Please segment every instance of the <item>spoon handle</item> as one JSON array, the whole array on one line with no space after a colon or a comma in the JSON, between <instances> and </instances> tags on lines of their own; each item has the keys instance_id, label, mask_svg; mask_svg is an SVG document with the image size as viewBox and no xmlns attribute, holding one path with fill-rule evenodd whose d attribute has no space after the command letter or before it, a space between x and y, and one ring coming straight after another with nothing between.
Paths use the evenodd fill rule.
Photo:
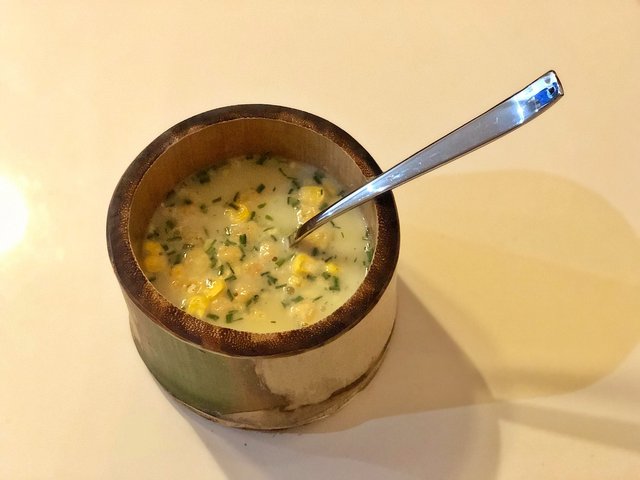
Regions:
<instances>
[{"instance_id":1,"label":"spoon handle","mask_svg":"<svg viewBox=\"0 0 640 480\"><path fill-rule=\"evenodd\" d=\"M549 71L519 92L411 156L352 192L301 225L289 239L292 246L314 230L326 223L331 219L356 207L381 194L470 152L508 133L536 117L560 98L563 94L562 86L554 71Z\"/></svg>"}]
</instances>

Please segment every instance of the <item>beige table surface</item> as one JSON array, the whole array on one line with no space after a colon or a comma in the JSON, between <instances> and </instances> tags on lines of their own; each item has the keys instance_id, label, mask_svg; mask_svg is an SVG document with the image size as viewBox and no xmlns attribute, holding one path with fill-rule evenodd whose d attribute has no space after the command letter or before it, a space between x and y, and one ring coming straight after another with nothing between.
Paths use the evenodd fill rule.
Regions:
<instances>
[{"instance_id":1,"label":"beige table surface","mask_svg":"<svg viewBox=\"0 0 640 480\"><path fill-rule=\"evenodd\" d=\"M640 2L636 0L585 1L313 2L160 2L32 2L4 0L0 10L0 479L186 478L275 479L640 479ZM303 428L279 434L236 431L200 419L171 400L157 385L140 360L130 338L126 309L106 254L105 211L119 176L143 147L172 124L204 110L237 103L273 103L317 113L348 131L386 168L488 108L553 67L565 85L566 97L541 118L502 140L397 191L403 238L399 272L399 312L388 356L375 380L336 416Z\"/></svg>"}]
</instances>

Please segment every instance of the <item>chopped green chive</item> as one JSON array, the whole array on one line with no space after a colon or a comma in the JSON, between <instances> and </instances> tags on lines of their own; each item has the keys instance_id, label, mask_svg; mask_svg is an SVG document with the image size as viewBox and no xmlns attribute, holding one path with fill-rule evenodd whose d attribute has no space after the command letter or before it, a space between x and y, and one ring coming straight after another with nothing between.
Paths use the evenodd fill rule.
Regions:
<instances>
[{"instance_id":1,"label":"chopped green chive","mask_svg":"<svg viewBox=\"0 0 640 480\"><path fill-rule=\"evenodd\" d=\"M200 184L208 183L210 181L210 177L207 171L206 170L197 173L196 176Z\"/></svg>"},{"instance_id":2,"label":"chopped green chive","mask_svg":"<svg viewBox=\"0 0 640 480\"><path fill-rule=\"evenodd\" d=\"M257 208L260 209L264 208L266 205L266 203L262 203L258 205Z\"/></svg>"},{"instance_id":3,"label":"chopped green chive","mask_svg":"<svg viewBox=\"0 0 640 480\"><path fill-rule=\"evenodd\" d=\"M247 241L247 237L246 234L243 234L239 235L239 241L241 245L246 245Z\"/></svg>"},{"instance_id":4,"label":"chopped green chive","mask_svg":"<svg viewBox=\"0 0 640 480\"><path fill-rule=\"evenodd\" d=\"M215 314L209 313L205 316L208 318L214 321L217 321L219 318L219 316Z\"/></svg>"},{"instance_id":5,"label":"chopped green chive","mask_svg":"<svg viewBox=\"0 0 640 480\"><path fill-rule=\"evenodd\" d=\"M374 251L370 249L366 251L367 258L367 262L370 264L372 261Z\"/></svg>"},{"instance_id":6,"label":"chopped green chive","mask_svg":"<svg viewBox=\"0 0 640 480\"><path fill-rule=\"evenodd\" d=\"M259 297L257 294L252 297L246 302L246 307L248 308L252 303L256 303L258 301Z\"/></svg>"},{"instance_id":7,"label":"chopped green chive","mask_svg":"<svg viewBox=\"0 0 640 480\"><path fill-rule=\"evenodd\" d=\"M265 185L261 183L256 189L257 193L263 193L261 192L265 189Z\"/></svg>"},{"instance_id":8,"label":"chopped green chive","mask_svg":"<svg viewBox=\"0 0 640 480\"><path fill-rule=\"evenodd\" d=\"M222 199L221 197L217 197L213 199L211 203L216 203L221 201Z\"/></svg>"},{"instance_id":9,"label":"chopped green chive","mask_svg":"<svg viewBox=\"0 0 640 480\"><path fill-rule=\"evenodd\" d=\"M278 169L281 174L286 178L290 180L295 180L295 178L290 176L286 174L282 168L283 167L279 167Z\"/></svg>"}]
</instances>

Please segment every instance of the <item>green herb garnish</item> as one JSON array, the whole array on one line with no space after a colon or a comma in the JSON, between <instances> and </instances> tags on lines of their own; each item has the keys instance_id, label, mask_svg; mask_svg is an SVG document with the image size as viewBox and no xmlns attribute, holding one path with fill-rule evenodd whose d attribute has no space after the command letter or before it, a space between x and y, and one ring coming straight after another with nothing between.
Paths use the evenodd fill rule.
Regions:
<instances>
[{"instance_id":1,"label":"green herb garnish","mask_svg":"<svg viewBox=\"0 0 640 480\"><path fill-rule=\"evenodd\" d=\"M287 197L287 204L291 205L293 207L297 207L300 203L301 202L297 199L293 197Z\"/></svg>"},{"instance_id":2,"label":"green herb garnish","mask_svg":"<svg viewBox=\"0 0 640 480\"><path fill-rule=\"evenodd\" d=\"M210 181L210 177L207 171L205 169L204 171L198 172L196 175L197 178L200 184L208 183Z\"/></svg>"},{"instance_id":3,"label":"green herb garnish","mask_svg":"<svg viewBox=\"0 0 640 480\"><path fill-rule=\"evenodd\" d=\"M269 157L269 153L267 152L268 153L263 153L256 162L256 164L261 165L263 165L265 162Z\"/></svg>"},{"instance_id":4,"label":"green herb garnish","mask_svg":"<svg viewBox=\"0 0 640 480\"><path fill-rule=\"evenodd\" d=\"M282 168L283 167L279 167L278 169L281 174L286 178L293 181L294 179L295 181L295 177L290 176L286 174Z\"/></svg>"}]
</instances>

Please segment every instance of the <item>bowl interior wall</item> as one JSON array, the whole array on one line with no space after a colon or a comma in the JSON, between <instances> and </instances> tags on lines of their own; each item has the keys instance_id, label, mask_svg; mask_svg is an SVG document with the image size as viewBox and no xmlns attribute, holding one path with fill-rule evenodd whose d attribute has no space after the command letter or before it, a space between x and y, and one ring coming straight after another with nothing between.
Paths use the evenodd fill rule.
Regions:
<instances>
[{"instance_id":1,"label":"bowl interior wall","mask_svg":"<svg viewBox=\"0 0 640 480\"><path fill-rule=\"evenodd\" d=\"M187 133L159 155L144 175L132 199L129 225L130 239L136 257L140 258L141 246L150 219L157 207L168 192L179 182L195 172L221 163L230 158L248 154L271 153L285 158L318 166L331 174L349 191L364 183L366 178L354 160L336 143L310 129L279 120L252 118L244 118L213 124ZM363 205L362 211L370 228L374 245L377 241L377 223L373 202Z\"/></svg>"}]
</instances>

